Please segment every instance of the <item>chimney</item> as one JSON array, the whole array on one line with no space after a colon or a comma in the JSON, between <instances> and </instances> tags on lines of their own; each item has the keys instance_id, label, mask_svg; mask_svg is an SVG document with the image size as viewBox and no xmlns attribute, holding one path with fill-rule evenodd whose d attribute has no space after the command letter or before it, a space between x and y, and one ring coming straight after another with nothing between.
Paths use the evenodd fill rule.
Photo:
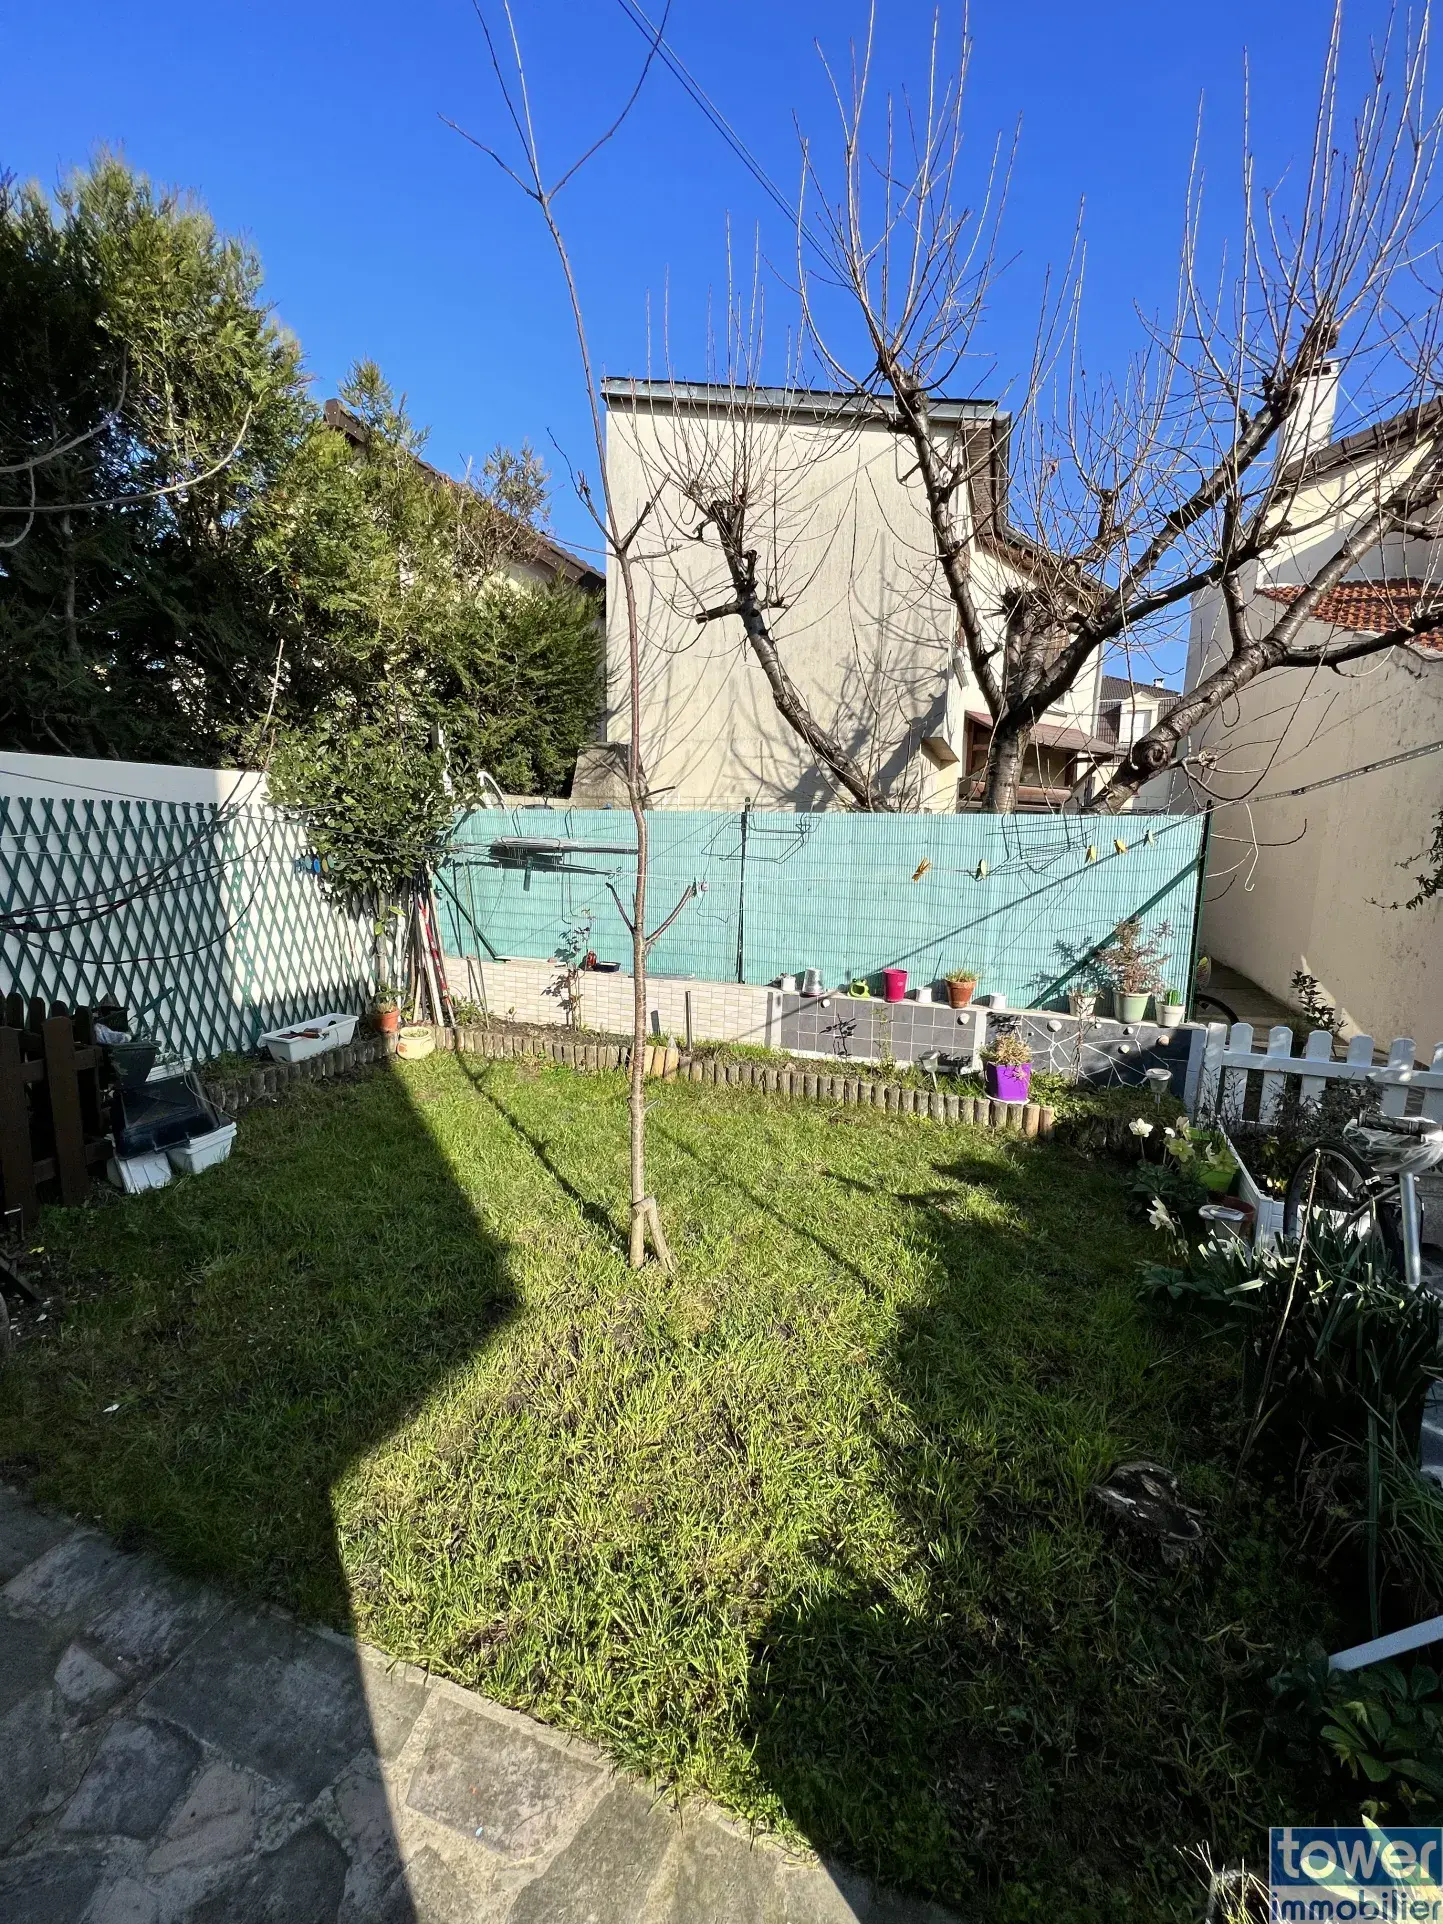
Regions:
<instances>
[{"instance_id":1,"label":"chimney","mask_svg":"<svg viewBox=\"0 0 1443 1924\"><path fill-rule=\"evenodd\" d=\"M1283 468L1317 453L1331 442L1339 379L1339 367L1336 361L1324 361L1300 384L1297 401L1280 436L1279 467Z\"/></svg>"}]
</instances>

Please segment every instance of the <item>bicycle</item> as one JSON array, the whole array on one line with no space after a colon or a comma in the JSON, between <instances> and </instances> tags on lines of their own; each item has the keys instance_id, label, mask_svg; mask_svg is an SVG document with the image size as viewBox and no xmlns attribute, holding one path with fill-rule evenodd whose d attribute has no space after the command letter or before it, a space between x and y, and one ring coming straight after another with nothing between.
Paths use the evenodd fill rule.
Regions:
<instances>
[{"instance_id":1,"label":"bicycle","mask_svg":"<svg viewBox=\"0 0 1443 1924\"><path fill-rule=\"evenodd\" d=\"M1390 1116L1373 1109L1345 1125L1341 1140L1322 1143L1305 1153L1290 1176L1284 1206L1283 1234L1297 1240L1305 1233L1310 1218L1320 1214L1341 1231L1376 1240L1411 1294L1424 1290L1443 1306L1443 1248L1422 1241L1422 1217L1416 1179L1443 1162L1443 1122L1420 1116ZM1424 1474L1443 1484L1443 1383L1434 1382L1425 1400L1420 1440L1419 1465Z\"/></svg>"},{"instance_id":2,"label":"bicycle","mask_svg":"<svg viewBox=\"0 0 1443 1924\"><path fill-rule=\"evenodd\" d=\"M1306 1152L1290 1176L1284 1206L1284 1235L1299 1238L1310 1212L1324 1213L1339 1229L1377 1236L1388 1258L1411 1291L1426 1289L1443 1303L1443 1248L1422 1242L1416 1178L1443 1162L1443 1123L1423 1117L1389 1116L1375 1109L1346 1124L1340 1140L1322 1143Z\"/></svg>"}]
</instances>

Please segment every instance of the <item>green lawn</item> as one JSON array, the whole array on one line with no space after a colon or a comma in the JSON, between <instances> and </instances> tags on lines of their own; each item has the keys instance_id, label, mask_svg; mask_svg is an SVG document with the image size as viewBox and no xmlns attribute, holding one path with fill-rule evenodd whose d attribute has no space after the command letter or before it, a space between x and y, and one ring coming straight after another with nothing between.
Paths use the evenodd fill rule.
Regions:
<instances>
[{"instance_id":1,"label":"green lawn","mask_svg":"<svg viewBox=\"0 0 1443 1924\"><path fill-rule=\"evenodd\" d=\"M1268 1761L1262 1718L1276 1648L1330 1628L1281 1517L1228 1468L1236 1398L1227 1345L1180 1317L1155 1318L1134 1292L1145 1236L1129 1222L1120 1175L1063 1147L688 1084L657 1086L650 1120L652 1169L681 1272L630 1274L623 1259L625 1105L622 1079L441 1056L361 1081L295 1090L277 1107L247 1113L227 1166L157 1194L47 1214L39 1237L68 1305L0 1380L0 1472L197 1572L230 1580L603 1742L624 1763L987 1919L1155 1920L1197 1887L1179 1852L1206 1839L1219 1857L1259 1851L1263 1824L1307 1818L1307 1792ZM1129 1555L1103 1531L1087 1485L1130 1452L1171 1462L1209 1518L1209 1554L1177 1573Z\"/></svg>"}]
</instances>

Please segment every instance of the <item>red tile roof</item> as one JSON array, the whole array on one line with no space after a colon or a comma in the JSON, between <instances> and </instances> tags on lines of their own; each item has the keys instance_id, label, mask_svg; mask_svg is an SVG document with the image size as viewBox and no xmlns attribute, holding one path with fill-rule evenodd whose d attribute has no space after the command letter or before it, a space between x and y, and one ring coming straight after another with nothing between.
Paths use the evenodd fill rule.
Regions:
<instances>
[{"instance_id":1,"label":"red tile roof","mask_svg":"<svg viewBox=\"0 0 1443 1924\"><path fill-rule=\"evenodd\" d=\"M1424 601L1438 598L1439 585L1414 579L1388 581L1349 581L1338 585L1321 598L1310 618L1363 635L1383 634L1409 620ZM1291 603L1303 591L1300 585L1279 584L1262 587L1261 594L1276 602ZM1415 645L1436 652L1443 652L1443 632L1433 632L1418 637Z\"/></svg>"}]
</instances>

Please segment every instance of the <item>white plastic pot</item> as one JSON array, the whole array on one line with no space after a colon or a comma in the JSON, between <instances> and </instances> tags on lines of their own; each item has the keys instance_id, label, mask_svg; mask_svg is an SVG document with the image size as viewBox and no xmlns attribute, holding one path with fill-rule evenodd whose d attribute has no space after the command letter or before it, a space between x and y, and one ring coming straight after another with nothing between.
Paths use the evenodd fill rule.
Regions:
<instances>
[{"instance_id":1,"label":"white plastic pot","mask_svg":"<svg viewBox=\"0 0 1443 1924\"><path fill-rule=\"evenodd\" d=\"M1157 1007L1157 1019L1160 1027L1167 1030L1177 1029L1184 1019L1185 1009L1183 1005L1162 1003Z\"/></svg>"}]
</instances>

